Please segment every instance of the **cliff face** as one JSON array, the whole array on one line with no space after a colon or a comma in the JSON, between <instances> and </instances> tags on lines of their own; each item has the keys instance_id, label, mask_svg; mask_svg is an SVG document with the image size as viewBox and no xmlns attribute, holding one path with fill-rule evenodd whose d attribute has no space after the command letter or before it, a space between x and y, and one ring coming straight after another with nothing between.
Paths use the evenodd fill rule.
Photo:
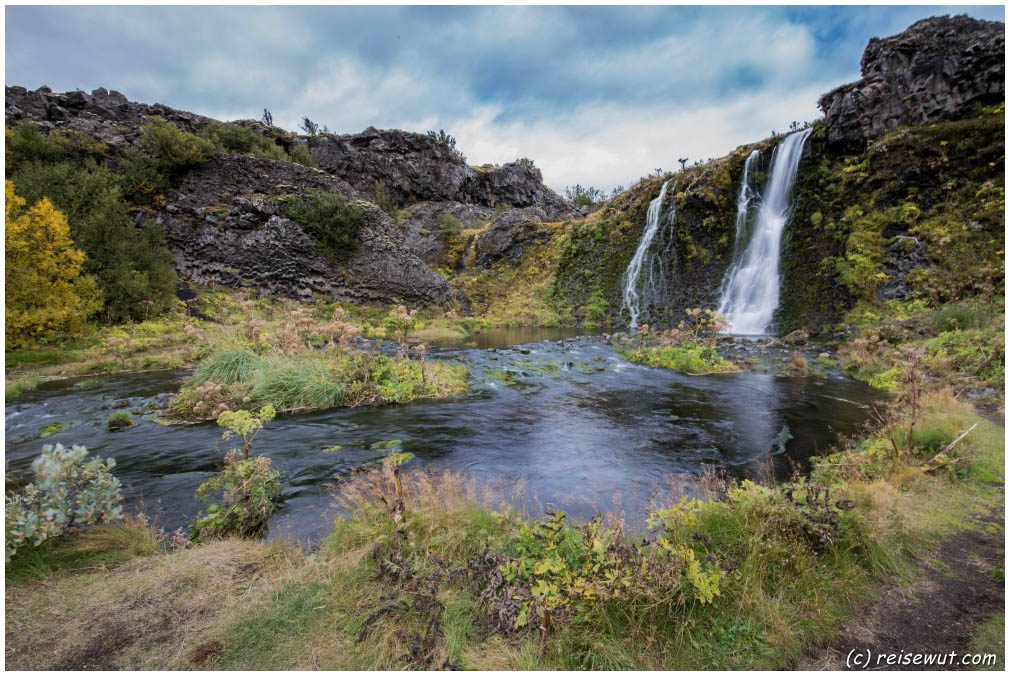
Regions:
<instances>
[{"instance_id":1,"label":"cliff face","mask_svg":"<svg viewBox=\"0 0 1010 676\"><path fill-rule=\"evenodd\" d=\"M289 163L220 153L204 167L191 173L179 189L167 195L167 207L154 218L161 225L176 256L179 275L200 284L212 283L255 288L265 292L311 300L314 294L362 303L380 303L395 299L425 305L450 303L458 295L404 244L404 235L389 216L370 203L358 203L365 208L360 231L361 246L346 260L336 261L322 255L296 223L283 217L285 201L293 196L306 196L312 191L337 192L353 197L357 193L342 181L318 171Z\"/></svg>"},{"instance_id":2,"label":"cliff face","mask_svg":"<svg viewBox=\"0 0 1010 676\"><path fill-rule=\"evenodd\" d=\"M55 93L46 86L33 91L19 86L5 87L5 118L9 122L25 119L35 120L43 129L51 130L58 126L83 131L119 150L136 142L140 127L151 117L162 117L186 132L194 132L213 121L209 118L159 104L151 105L129 101L126 96L117 91L100 88L89 94L82 91Z\"/></svg>"},{"instance_id":3,"label":"cliff face","mask_svg":"<svg viewBox=\"0 0 1010 676\"><path fill-rule=\"evenodd\" d=\"M901 126L916 125L963 117L978 103L993 103L1003 100L1005 95L1005 27L1002 23L976 20L963 16L930 18L918 22L899 35L884 39L872 39L865 50L861 62L862 79L834 90L821 98L819 105L825 114L829 142L837 144L858 144Z\"/></svg>"},{"instance_id":4,"label":"cliff face","mask_svg":"<svg viewBox=\"0 0 1010 676\"><path fill-rule=\"evenodd\" d=\"M425 263L437 263L444 243L437 224L446 213L458 215L469 228L515 209L533 210L538 218L559 218L574 213L566 202L543 185L539 169L516 164L490 168L471 168L452 147L426 135L369 128L360 134L301 137L248 120L239 123L285 148L305 143L321 171L282 161L220 153L204 166L189 172L177 188L164 196L166 205L152 217L164 230L181 276L195 282L250 287L261 291L307 299L316 294L362 303L404 301L424 305L457 302L466 310L468 301ZM78 130L107 144L113 155L139 145L141 127L153 117L160 117L191 134L216 121L209 118L164 106L131 102L121 93L100 88L89 94L82 92L55 93L44 87L32 92L22 87L6 87L6 122L32 120L45 132L60 128ZM373 200L380 180L395 205L410 207L403 214L418 214L402 226L369 202L365 202L358 249L345 261L327 259L295 223L284 218L283 199L316 191L339 193L352 200Z\"/></svg>"},{"instance_id":5,"label":"cliff face","mask_svg":"<svg viewBox=\"0 0 1010 676\"><path fill-rule=\"evenodd\" d=\"M382 181L389 195L399 207L426 201L463 203L490 207L507 206L519 208L534 206L540 207L553 220L574 214L567 202L543 185L541 172L534 167L515 164L485 168L470 167L454 148L430 136L396 130L377 130L371 127L358 134L346 135L321 134L308 139L308 147L320 168L343 179L365 195L375 196L377 182Z\"/></svg>"}]
</instances>

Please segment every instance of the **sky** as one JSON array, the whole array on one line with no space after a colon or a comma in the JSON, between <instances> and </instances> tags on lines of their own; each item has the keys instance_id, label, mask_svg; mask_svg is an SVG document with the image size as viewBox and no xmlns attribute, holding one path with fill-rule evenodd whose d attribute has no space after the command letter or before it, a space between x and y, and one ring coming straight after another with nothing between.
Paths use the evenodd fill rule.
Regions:
<instances>
[{"instance_id":1,"label":"sky","mask_svg":"<svg viewBox=\"0 0 1010 676\"><path fill-rule=\"evenodd\" d=\"M822 116L816 105L821 94L859 78L859 60L869 38L896 35L920 18L951 13L1004 21L1004 6L846 6L616 7L230 6L6 6L6 84L32 88L47 85L56 91L116 89L135 102L158 103L224 120L257 118L269 107L276 125L295 131L303 115L337 133L355 133L369 126L420 131L443 129L452 134L471 165L532 158L554 190L577 184L605 189L631 184L656 170L678 168L678 158L702 161L787 129L792 121L812 121Z\"/></svg>"}]
</instances>

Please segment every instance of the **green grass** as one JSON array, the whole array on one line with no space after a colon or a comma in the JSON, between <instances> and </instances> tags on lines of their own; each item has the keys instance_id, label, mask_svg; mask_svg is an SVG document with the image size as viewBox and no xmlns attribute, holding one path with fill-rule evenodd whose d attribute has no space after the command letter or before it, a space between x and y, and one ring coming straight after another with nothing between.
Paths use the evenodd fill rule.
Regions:
<instances>
[{"instance_id":1,"label":"green grass","mask_svg":"<svg viewBox=\"0 0 1010 676\"><path fill-rule=\"evenodd\" d=\"M241 382L247 380L255 369L255 365L259 358L255 353L246 349L225 349L213 353L203 361L193 375L192 382L197 385L209 380L220 383L228 383Z\"/></svg>"},{"instance_id":2,"label":"green grass","mask_svg":"<svg viewBox=\"0 0 1010 676\"><path fill-rule=\"evenodd\" d=\"M178 420L199 420L214 417L218 406L223 404L231 410L241 409L252 410L271 403L278 411L311 409L316 410L336 407L406 402L423 397L447 397L468 391L466 369L458 364L447 362L428 362L422 367L420 361L395 358L353 349L329 349L284 355L257 355L249 351L227 348L219 353L212 353L182 388L170 406L170 418Z\"/></svg>"},{"instance_id":3,"label":"green grass","mask_svg":"<svg viewBox=\"0 0 1010 676\"><path fill-rule=\"evenodd\" d=\"M738 371L739 367L721 357L715 349L707 346L689 343L676 346L643 347L632 352L621 352L622 356L629 361L649 366L667 368L691 375L700 375Z\"/></svg>"},{"instance_id":4,"label":"green grass","mask_svg":"<svg viewBox=\"0 0 1010 676\"><path fill-rule=\"evenodd\" d=\"M45 541L38 547L26 545L19 548L16 556L5 567L5 578L8 583L15 583L46 579L58 574L111 567L138 557L153 555L163 550L154 531L144 523L131 519L95 526L75 535L66 535Z\"/></svg>"},{"instance_id":5,"label":"green grass","mask_svg":"<svg viewBox=\"0 0 1010 676\"><path fill-rule=\"evenodd\" d=\"M981 670L1005 671L1005 617L1001 614L994 617L977 627L966 652L981 654L996 654L996 660L994 664L975 667Z\"/></svg>"}]
</instances>

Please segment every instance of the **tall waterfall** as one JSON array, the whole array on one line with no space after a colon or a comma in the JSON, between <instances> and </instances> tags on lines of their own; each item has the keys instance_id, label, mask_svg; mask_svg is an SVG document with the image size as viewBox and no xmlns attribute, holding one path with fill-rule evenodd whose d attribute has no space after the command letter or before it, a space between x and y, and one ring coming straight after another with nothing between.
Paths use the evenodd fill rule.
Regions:
<instances>
[{"instance_id":1,"label":"tall waterfall","mask_svg":"<svg viewBox=\"0 0 1010 676\"><path fill-rule=\"evenodd\" d=\"M782 233L792 213L792 191L804 145L813 129L806 129L787 136L775 149L768 179L762 195L748 195L747 174L755 154L751 154L746 163L744 181L738 201L737 224L737 256L727 272L718 312L727 318L730 332L737 334L760 334L765 332L779 303L780 285L779 268ZM752 198L756 198L756 222L748 241L746 235L749 211ZM741 254L740 249L745 239L746 247Z\"/></svg>"},{"instance_id":2,"label":"tall waterfall","mask_svg":"<svg viewBox=\"0 0 1010 676\"><path fill-rule=\"evenodd\" d=\"M637 328L640 311L640 298L637 285L644 259L648 252L659 226L663 200L664 200L670 180L663 182L659 196L651 201L647 213L647 220L646 227L634 256L630 262L624 274L623 281L623 304L629 311L631 318L631 328Z\"/></svg>"}]
</instances>

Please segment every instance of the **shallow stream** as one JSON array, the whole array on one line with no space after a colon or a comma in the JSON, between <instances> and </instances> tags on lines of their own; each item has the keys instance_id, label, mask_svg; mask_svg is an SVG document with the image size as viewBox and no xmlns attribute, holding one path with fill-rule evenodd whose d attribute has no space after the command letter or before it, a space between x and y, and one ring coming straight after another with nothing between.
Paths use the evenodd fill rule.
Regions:
<instances>
[{"instance_id":1,"label":"shallow stream","mask_svg":"<svg viewBox=\"0 0 1010 676\"><path fill-rule=\"evenodd\" d=\"M363 466L380 463L390 440L401 440L400 448L417 456L407 469L454 469L510 491L524 479L527 508L555 505L582 519L600 510L622 511L629 522L638 524L654 493L672 480L688 483L706 467L717 466L734 476L759 476L770 457L779 476L860 427L880 393L845 377L786 377L748 372L698 377L626 363L602 340L562 330L487 331L457 344L432 344L428 359L463 359L471 370L472 394L450 400L417 402L408 405L334 410L278 417L256 439L255 452L268 455L283 472L283 507L274 515L270 533L309 542L328 532L334 515L333 494L338 479ZM189 426L157 424L146 412L133 427L113 433L104 423L125 398L129 412L163 401L185 380L185 370L106 377L103 384L82 389L71 381L50 382L5 406L7 472L30 481L29 465L45 443L83 444L94 454L114 457L130 509L142 507L167 531L189 523L201 507L192 494L214 472L233 441L221 441L221 429L212 423ZM40 440L40 430L53 422L62 422L63 430Z\"/></svg>"}]
</instances>

